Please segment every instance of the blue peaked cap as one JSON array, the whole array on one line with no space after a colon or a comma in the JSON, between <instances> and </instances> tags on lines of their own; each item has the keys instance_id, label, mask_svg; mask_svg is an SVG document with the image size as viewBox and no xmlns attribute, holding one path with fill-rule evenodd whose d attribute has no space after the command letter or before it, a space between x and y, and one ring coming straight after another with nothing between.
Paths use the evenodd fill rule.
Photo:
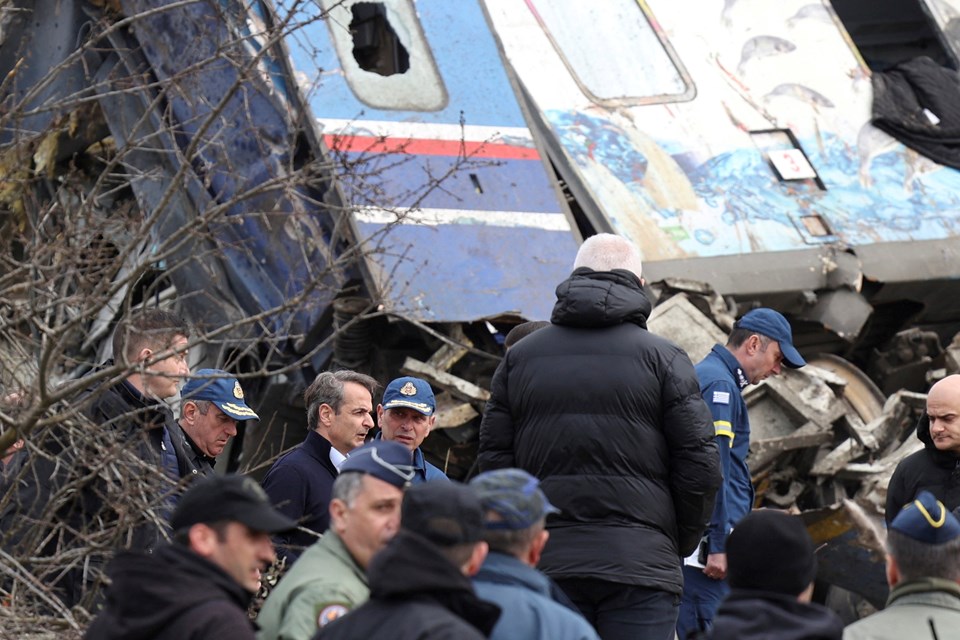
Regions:
<instances>
[{"instance_id":1,"label":"blue peaked cap","mask_svg":"<svg viewBox=\"0 0 960 640\"><path fill-rule=\"evenodd\" d=\"M921 491L912 502L907 504L893 520L889 525L890 529L894 530L916 541L928 544L937 545L952 541L960 535L960 520L952 513L929 491Z\"/></svg>"},{"instance_id":2,"label":"blue peaked cap","mask_svg":"<svg viewBox=\"0 0 960 640\"><path fill-rule=\"evenodd\" d=\"M243 390L238 380L226 371L215 369L202 369L195 372L192 377L188 380L181 391L181 399L186 400L201 400L211 402L230 418L239 421L251 419L259 419L257 414L246 404Z\"/></svg>"},{"instance_id":3,"label":"blue peaked cap","mask_svg":"<svg viewBox=\"0 0 960 640\"><path fill-rule=\"evenodd\" d=\"M381 440L374 440L352 451L340 467L339 471L340 475L351 472L365 473L383 481L403 490L410 485L415 475L415 470L413 466L413 453L406 447L396 442Z\"/></svg>"}]
</instances>

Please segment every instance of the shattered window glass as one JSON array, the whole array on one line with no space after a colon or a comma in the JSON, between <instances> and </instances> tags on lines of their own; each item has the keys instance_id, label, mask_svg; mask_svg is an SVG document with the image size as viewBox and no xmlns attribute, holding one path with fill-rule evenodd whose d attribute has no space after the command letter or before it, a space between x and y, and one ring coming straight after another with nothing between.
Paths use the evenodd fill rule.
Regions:
<instances>
[{"instance_id":1,"label":"shattered window glass","mask_svg":"<svg viewBox=\"0 0 960 640\"><path fill-rule=\"evenodd\" d=\"M597 102L620 101L641 102L688 99L693 97L693 89L683 70L673 57L668 44L654 28L636 0L606 0L602 2L588 2L581 0L526 0L526 4L533 13L583 90ZM660 100L642 100L656 97Z\"/></svg>"},{"instance_id":2,"label":"shattered window glass","mask_svg":"<svg viewBox=\"0 0 960 640\"><path fill-rule=\"evenodd\" d=\"M376 2L354 0L321 0L321 4L327 15L327 22L347 83L359 100L374 108L396 110L432 111L442 109L447 103L447 93L424 35L411 0L387 0Z\"/></svg>"},{"instance_id":3,"label":"shattered window glass","mask_svg":"<svg viewBox=\"0 0 960 640\"><path fill-rule=\"evenodd\" d=\"M354 42L353 56L363 70L370 71L386 76L405 73L409 68L409 54L388 20L386 16L386 9L382 3L370 2L358 2L351 7L353 19L350 24L350 32Z\"/></svg>"}]
</instances>

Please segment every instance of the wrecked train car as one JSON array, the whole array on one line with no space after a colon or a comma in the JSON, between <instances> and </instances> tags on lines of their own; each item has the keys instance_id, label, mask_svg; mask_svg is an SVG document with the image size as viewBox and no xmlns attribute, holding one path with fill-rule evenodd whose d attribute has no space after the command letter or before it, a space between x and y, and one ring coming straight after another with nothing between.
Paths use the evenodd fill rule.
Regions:
<instances>
[{"instance_id":1,"label":"wrecked train car","mask_svg":"<svg viewBox=\"0 0 960 640\"><path fill-rule=\"evenodd\" d=\"M485 342L471 377L488 375L496 363L496 342L482 319L504 317L544 317L550 310L552 284L566 276L578 241L559 190L531 134L496 46L478 3L408 2L235 3L226 0L183 4L158 0L76 3L39 0L5 6L0 66L4 71L2 140L8 170L28 168L17 188L4 191L12 225L27 230L39 224L33 201L48 202L58 216L82 212L118 261L105 270L115 281L98 309L70 309L86 319L91 332L70 356L94 362L105 356L105 338L122 304L153 298L170 299L202 329L199 364L223 366L250 375L262 414L275 417L274 439L259 459L301 439L303 419L297 396L316 372L334 364L370 370L386 380L402 366L448 382L458 396L444 399L451 425L466 422L482 407L485 392L448 372L477 339ZM447 342L459 347L424 362ZM80 194L67 202L57 182ZM251 451L257 448L262 431L247 439ZM456 68L469 57L471 74ZM229 466L239 464L237 446Z\"/></svg>"},{"instance_id":2,"label":"wrecked train car","mask_svg":"<svg viewBox=\"0 0 960 640\"><path fill-rule=\"evenodd\" d=\"M61 179L80 157L97 154L123 168L111 175L118 185L85 200L102 222L120 205L136 212L148 234L113 272L118 281L146 263L151 274L119 283L79 351L91 351L108 332L120 301L163 291L191 301L182 306L205 330L203 362L255 373L264 414L278 416L295 443L301 422L296 395L311 376L331 363L372 370L385 379L400 370L426 376L445 389L446 426L475 425L498 349L488 324L548 317L553 285L566 275L579 235L608 230L631 236L645 249L648 280L685 277L713 283L727 312L762 302L792 316L803 352L839 354L868 370L881 385L881 393L846 359L818 361L841 376L864 424L874 420L886 394L925 385L925 372L945 358L941 346L960 326L958 298L958 171L936 163L871 126L871 71L917 53L858 41L858 2L788 2L773 7L746 0L725 3L720 16L679 3L617 1L598 6L573 2L376 2L176 3L134 0L108 3L19 2L6 8L0 60L5 71L3 138L8 168L26 160L36 174ZM956 61L952 4L922 0L941 65ZM449 462L450 442L441 440L434 454ZM476 432L468 426L453 441L470 442ZM18 191L2 193L15 213Z\"/></svg>"},{"instance_id":3,"label":"wrecked train car","mask_svg":"<svg viewBox=\"0 0 960 640\"><path fill-rule=\"evenodd\" d=\"M301 439L303 418L297 395L313 375L333 362L391 377L399 370L426 377L442 389L440 425L465 428L426 441L453 476L467 473L484 380L496 364L498 346L488 326L549 316L553 286L567 274L579 237L597 231L623 232L644 247L648 280L680 277L711 282L719 293L705 305L729 313L756 303L774 306L798 321L798 344L824 372L813 382L788 379L759 387L749 400L761 429L753 456L762 497L775 506L822 507L854 492L870 504L917 405L904 400L884 411L884 397L904 386L919 386L960 324L959 175L871 126L871 71L916 53L858 41L860 3L727 1L712 13L691 2L441 1L200 2L185 4L154 0L73 3L21 0L3 6L1 143L8 188L0 190L9 224L30 228L30 199L58 201L59 211L84 210L116 249L115 285L86 324L90 331L73 355L95 359L122 301L174 296L204 332L202 362L250 374L259 412L275 418L267 447L251 432L229 465L246 467ZM955 1L917 0L945 65L955 64L958 48ZM882 393L847 360L813 355L839 354L872 371ZM714 316L708 345L726 321ZM78 184L71 200L57 184Z\"/></svg>"},{"instance_id":4,"label":"wrecked train car","mask_svg":"<svg viewBox=\"0 0 960 640\"><path fill-rule=\"evenodd\" d=\"M888 395L904 385L923 391L923 374L938 350L960 330L960 254L960 208L958 167L916 145L907 146L870 122L891 105L874 103L875 87L891 66L925 56L946 76L944 101L923 113L928 137L949 136L959 45L956 28L959 4L951 0L908 0L878 4L856 0L791 0L774 4L760 0L731 0L721 3L619 0L602 4L545 0L484 0L491 23L532 116L534 132L545 140L549 157L576 200L578 222L584 231L611 231L630 236L644 248L648 281L672 276L710 282L718 292L743 304L760 303L777 308L800 322L798 343L804 353L833 352L868 370ZM914 326L928 332L902 337L897 334Z\"/></svg>"}]
</instances>

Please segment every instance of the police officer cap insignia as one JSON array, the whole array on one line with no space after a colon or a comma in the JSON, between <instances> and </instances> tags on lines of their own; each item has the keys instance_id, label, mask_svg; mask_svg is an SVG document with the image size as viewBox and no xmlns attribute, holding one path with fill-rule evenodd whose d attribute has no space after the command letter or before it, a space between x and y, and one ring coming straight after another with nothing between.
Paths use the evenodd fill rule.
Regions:
<instances>
[{"instance_id":1,"label":"police officer cap insignia","mask_svg":"<svg viewBox=\"0 0 960 640\"><path fill-rule=\"evenodd\" d=\"M235 381L233 392L235 398L240 399L244 399L244 394L241 386L240 385L239 381Z\"/></svg>"},{"instance_id":2,"label":"police officer cap insignia","mask_svg":"<svg viewBox=\"0 0 960 640\"><path fill-rule=\"evenodd\" d=\"M403 395L408 396L413 396L417 394L417 389L411 382L407 382L400 388L399 392Z\"/></svg>"}]
</instances>

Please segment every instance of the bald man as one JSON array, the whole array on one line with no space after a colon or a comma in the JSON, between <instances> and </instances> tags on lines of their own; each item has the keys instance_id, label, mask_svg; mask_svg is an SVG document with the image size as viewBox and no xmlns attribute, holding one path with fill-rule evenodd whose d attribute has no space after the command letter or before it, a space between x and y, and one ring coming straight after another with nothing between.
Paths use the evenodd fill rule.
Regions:
<instances>
[{"instance_id":1,"label":"bald man","mask_svg":"<svg viewBox=\"0 0 960 640\"><path fill-rule=\"evenodd\" d=\"M897 467L888 486L885 520L889 525L903 507L914 500L920 491L928 490L950 510L960 507L960 375L954 374L934 384L927 395L926 412L917 425L917 437L924 443L924 449L904 458Z\"/></svg>"}]
</instances>

